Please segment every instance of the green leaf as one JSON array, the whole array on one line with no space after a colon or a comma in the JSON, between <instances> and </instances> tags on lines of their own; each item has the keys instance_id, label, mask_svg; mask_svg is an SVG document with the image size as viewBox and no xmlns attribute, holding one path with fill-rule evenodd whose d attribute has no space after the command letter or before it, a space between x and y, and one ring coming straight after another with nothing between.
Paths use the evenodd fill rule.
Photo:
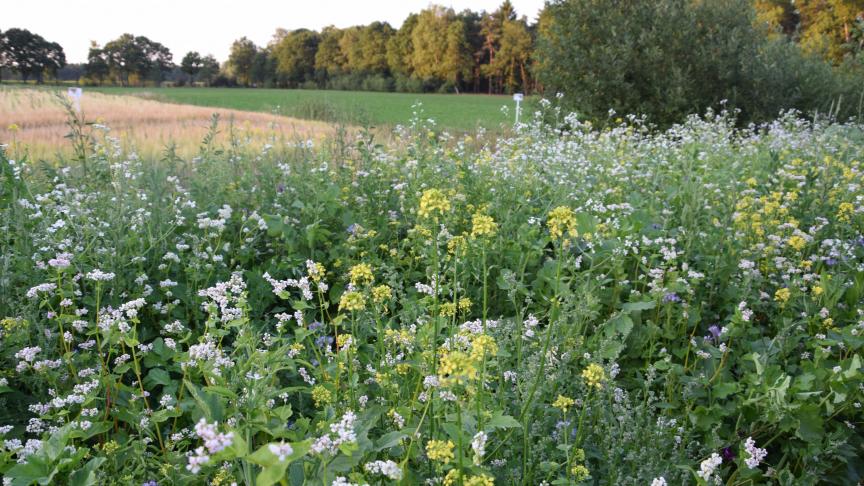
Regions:
<instances>
[{"instance_id":1,"label":"green leaf","mask_svg":"<svg viewBox=\"0 0 864 486\"><path fill-rule=\"evenodd\" d=\"M807 442L814 443L820 443L824 434L823 425L823 420L821 416L819 406L814 404L809 404L801 407L796 415L799 423L798 428L795 435Z\"/></svg>"},{"instance_id":2,"label":"green leaf","mask_svg":"<svg viewBox=\"0 0 864 486\"><path fill-rule=\"evenodd\" d=\"M95 471L107 460L103 457L95 457L86 463L83 468L76 471L70 476L69 486L88 486L97 485Z\"/></svg>"},{"instance_id":3,"label":"green leaf","mask_svg":"<svg viewBox=\"0 0 864 486\"><path fill-rule=\"evenodd\" d=\"M500 412L496 412L490 420L486 423L486 427L490 430L500 429L515 428L521 427L521 424L513 417L509 415L504 415Z\"/></svg>"},{"instance_id":4,"label":"green leaf","mask_svg":"<svg viewBox=\"0 0 864 486\"><path fill-rule=\"evenodd\" d=\"M393 447L399 445L403 439L408 437L411 435L409 433L401 431L391 431L380 438L375 446L375 451L379 451Z\"/></svg>"},{"instance_id":5,"label":"green leaf","mask_svg":"<svg viewBox=\"0 0 864 486\"><path fill-rule=\"evenodd\" d=\"M168 386L173 383L170 375L166 370L159 368L152 368L150 370L145 378L144 382L148 387L152 387L156 385Z\"/></svg>"},{"instance_id":6,"label":"green leaf","mask_svg":"<svg viewBox=\"0 0 864 486\"><path fill-rule=\"evenodd\" d=\"M656 306L656 302L652 300L653 301L641 301L624 303L622 306L622 310L626 312L640 311L654 309Z\"/></svg>"},{"instance_id":7,"label":"green leaf","mask_svg":"<svg viewBox=\"0 0 864 486\"><path fill-rule=\"evenodd\" d=\"M712 387L713 394L716 399L723 399L734 393L738 390L738 385L734 382L719 382Z\"/></svg>"}]
</instances>

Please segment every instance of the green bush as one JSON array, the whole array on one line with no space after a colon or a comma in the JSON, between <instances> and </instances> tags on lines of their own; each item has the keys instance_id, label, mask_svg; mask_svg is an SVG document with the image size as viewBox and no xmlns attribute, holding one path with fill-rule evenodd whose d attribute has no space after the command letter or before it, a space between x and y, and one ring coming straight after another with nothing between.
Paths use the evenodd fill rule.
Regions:
<instances>
[{"instance_id":1,"label":"green bush","mask_svg":"<svg viewBox=\"0 0 864 486\"><path fill-rule=\"evenodd\" d=\"M794 108L806 112L829 109L842 97L848 97L852 88L824 61L804 55L792 42L772 39L754 26L755 14L750 1L742 0L720 1L661 0L657 1L557 0L549 4L539 26L537 74L547 93L564 92L564 103L589 119L601 121L607 118L610 109L623 114L645 114L652 123L666 125L680 121L690 114L724 106L741 111L739 122L762 121L776 116L781 111ZM846 111L841 107L839 115L856 114L850 102Z\"/></svg>"}]
</instances>

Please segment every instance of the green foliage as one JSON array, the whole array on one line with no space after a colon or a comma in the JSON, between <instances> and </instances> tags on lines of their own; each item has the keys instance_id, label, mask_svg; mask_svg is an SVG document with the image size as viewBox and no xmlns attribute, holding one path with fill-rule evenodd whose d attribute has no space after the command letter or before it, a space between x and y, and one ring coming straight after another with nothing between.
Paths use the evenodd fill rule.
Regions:
<instances>
[{"instance_id":1,"label":"green foliage","mask_svg":"<svg viewBox=\"0 0 864 486\"><path fill-rule=\"evenodd\" d=\"M275 140L259 147L232 134L225 147L207 137L196 157L146 160L112 146L111 132L77 119L82 159L34 165L20 147L0 150L0 389L0 474L13 484L322 484L567 484L717 484L854 484L861 481L864 326L864 207L864 127L788 116L765 125L741 130L728 114L694 117L666 132L652 132L636 118L599 131L543 101L539 107L565 119L557 126L533 120L509 136L486 140L437 134L425 113L417 112L385 147L366 132L321 143Z\"/></svg>"},{"instance_id":2,"label":"green foliage","mask_svg":"<svg viewBox=\"0 0 864 486\"><path fill-rule=\"evenodd\" d=\"M688 115L723 106L741 111L741 122L772 119L782 110L795 108L807 112L828 109L847 90L829 66L800 52L795 45L779 40L771 40L754 26L754 12L749 1L745 0L692 2L681 0L610 2L603 0L562 0L549 4L540 21L536 70L546 90L564 93L567 105L591 120L606 123L609 110L624 114L645 114L651 122L664 126L683 120ZM850 109L845 115L858 114Z\"/></svg>"},{"instance_id":3,"label":"green foliage","mask_svg":"<svg viewBox=\"0 0 864 486\"><path fill-rule=\"evenodd\" d=\"M56 77L58 70L66 65L65 54L62 47L57 43L48 41L38 34L33 33L25 29L11 28L5 31L0 31L0 68L9 69L20 74L24 82L33 77L40 85L42 83L45 75Z\"/></svg>"}]
</instances>

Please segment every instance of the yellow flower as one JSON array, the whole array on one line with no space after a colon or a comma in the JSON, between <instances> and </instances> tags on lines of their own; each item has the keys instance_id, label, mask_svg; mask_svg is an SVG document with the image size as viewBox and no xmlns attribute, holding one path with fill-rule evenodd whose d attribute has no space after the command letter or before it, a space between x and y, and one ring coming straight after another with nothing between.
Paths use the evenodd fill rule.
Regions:
<instances>
[{"instance_id":1,"label":"yellow flower","mask_svg":"<svg viewBox=\"0 0 864 486\"><path fill-rule=\"evenodd\" d=\"M320 282L322 278L326 275L326 270L323 264L315 262L307 262L307 270L309 278L316 282Z\"/></svg>"},{"instance_id":2,"label":"yellow flower","mask_svg":"<svg viewBox=\"0 0 864 486\"><path fill-rule=\"evenodd\" d=\"M466 312L470 310L472 303L470 299L466 297L463 297L459 299L458 304L459 310L463 312Z\"/></svg>"},{"instance_id":3,"label":"yellow flower","mask_svg":"<svg viewBox=\"0 0 864 486\"><path fill-rule=\"evenodd\" d=\"M829 317L823 320L823 326L827 329L832 328L834 327L834 323L833 318Z\"/></svg>"},{"instance_id":4,"label":"yellow flower","mask_svg":"<svg viewBox=\"0 0 864 486\"><path fill-rule=\"evenodd\" d=\"M426 443L426 454L429 459L447 464L455 458L453 451L456 445L451 441L431 440Z\"/></svg>"},{"instance_id":5,"label":"yellow flower","mask_svg":"<svg viewBox=\"0 0 864 486\"><path fill-rule=\"evenodd\" d=\"M791 291L787 288L781 288L776 291L774 296L774 300L780 302L784 304L788 301L791 295Z\"/></svg>"},{"instance_id":6,"label":"yellow flower","mask_svg":"<svg viewBox=\"0 0 864 486\"><path fill-rule=\"evenodd\" d=\"M456 303L447 302L440 305L440 312L442 316L447 317L452 317L456 315L457 305Z\"/></svg>"},{"instance_id":7,"label":"yellow flower","mask_svg":"<svg viewBox=\"0 0 864 486\"><path fill-rule=\"evenodd\" d=\"M351 334L339 334L336 340L337 345L337 349L342 350L346 345L350 345L352 338Z\"/></svg>"},{"instance_id":8,"label":"yellow flower","mask_svg":"<svg viewBox=\"0 0 864 486\"><path fill-rule=\"evenodd\" d=\"M464 236L454 236L449 240L447 245L448 253L458 256L464 255L467 247L467 244Z\"/></svg>"},{"instance_id":9,"label":"yellow flower","mask_svg":"<svg viewBox=\"0 0 864 486\"><path fill-rule=\"evenodd\" d=\"M576 225L577 223L576 218L571 208L564 206L560 206L549 212L547 220L547 225L553 239L560 239L566 236L574 237L578 236Z\"/></svg>"},{"instance_id":10,"label":"yellow flower","mask_svg":"<svg viewBox=\"0 0 864 486\"><path fill-rule=\"evenodd\" d=\"M355 291L343 293L340 299L339 306L339 310L356 311L362 311L365 307L365 300L362 294Z\"/></svg>"},{"instance_id":11,"label":"yellow flower","mask_svg":"<svg viewBox=\"0 0 864 486\"><path fill-rule=\"evenodd\" d=\"M362 283L369 284L374 281L374 277L371 266L365 263L360 263L353 266L349 271L350 282L355 285Z\"/></svg>"},{"instance_id":12,"label":"yellow flower","mask_svg":"<svg viewBox=\"0 0 864 486\"><path fill-rule=\"evenodd\" d=\"M495 234L498 226L492 217L481 213L475 213L472 218L472 230L471 237L491 236Z\"/></svg>"},{"instance_id":13,"label":"yellow flower","mask_svg":"<svg viewBox=\"0 0 864 486\"><path fill-rule=\"evenodd\" d=\"M468 381L475 379L477 375L477 369L473 359L465 353L458 351L450 351L443 355L440 359L438 371L440 381L443 386L460 385Z\"/></svg>"},{"instance_id":14,"label":"yellow flower","mask_svg":"<svg viewBox=\"0 0 864 486\"><path fill-rule=\"evenodd\" d=\"M492 477L485 474L471 476L464 481L464 486L494 486L494 481Z\"/></svg>"},{"instance_id":15,"label":"yellow flower","mask_svg":"<svg viewBox=\"0 0 864 486\"><path fill-rule=\"evenodd\" d=\"M574 481L577 483L583 482L590 478L590 470L582 464L577 464L572 467L570 471Z\"/></svg>"},{"instance_id":16,"label":"yellow flower","mask_svg":"<svg viewBox=\"0 0 864 486\"><path fill-rule=\"evenodd\" d=\"M812 292L814 296L821 296L824 291L823 287L819 286L815 286L812 288Z\"/></svg>"},{"instance_id":17,"label":"yellow flower","mask_svg":"<svg viewBox=\"0 0 864 486\"><path fill-rule=\"evenodd\" d=\"M18 125L14 123L11 123L7 128L8 131L13 133L19 131L20 129Z\"/></svg>"},{"instance_id":18,"label":"yellow flower","mask_svg":"<svg viewBox=\"0 0 864 486\"><path fill-rule=\"evenodd\" d=\"M571 398L567 397L563 395L559 395L557 399L553 402L552 406L559 409L565 413L575 404L575 400Z\"/></svg>"},{"instance_id":19,"label":"yellow flower","mask_svg":"<svg viewBox=\"0 0 864 486\"><path fill-rule=\"evenodd\" d=\"M485 334L479 334L471 340L471 358L476 362L480 362L486 357L494 357L497 353L498 347L493 337Z\"/></svg>"},{"instance_id":20,"label":"yellow flower","mask_svg":"<svg viewBox=\"0 0 864 486\"><path fill-rule=\"evenodd\" d=\"M842 202L839 206L837 217L839 221L847 223L851 221L851 217L854 213L855 209L854 205L848 202Z\"/></svg>"},{"instance_id":21,"label":"yellow flower","mask_svg":"<svg viewBox=\"0 0 864 486\"><path fill-rule=\"evenodd\" d=\"M332 393L328 389L321 385L313 387L312 394L312 398L315 403L316 407L320 407L332 403Z\"/></svg>"},{"instance_id":22,"label":"yellow flower","mask_svg":"<svg viewBox=\"0 0 864 486\"><path fill-rule=\"evenodd\" d=\"M604 368L596 363L591 363L581 374L587 385L598 389L602 387L602 382L606 380Z\"/></svg>"},{"instance_id":23,"label":"yellow flower","mask_svg":"<svg viewBox=\"0 0 864 486\"><path fill-rule=\"evenodd\" d=\"M441 215L442 215L450 210L450 203L443 192L438 189L429 189L424 191L421 197L418 213L421 218L426 218L431 216L436 212Z\"/></svg>"},{"instance_id":24,"label":"yellow flower","mask_svg":"<svg viewBox=\"0 0 864 486\"><path fill-rule=\"evenodd\" d=\"M794 235L788 239L787 244L791 247L797 251L801 251L806 244L806 240L802 237L797 235Z\"/></svg>"},{"instance_id":25,"label":"yellow flower","mask_svg":"<svg viewBox=\"0 0 864 486\"><path fill-rule=\"evenodd\" d=\"M392 296L392 290L389 286L385 285L380 285L372 288L372 296L373 302L379 304L387 300L389 300Z\"/></svg>"}]
</instances>

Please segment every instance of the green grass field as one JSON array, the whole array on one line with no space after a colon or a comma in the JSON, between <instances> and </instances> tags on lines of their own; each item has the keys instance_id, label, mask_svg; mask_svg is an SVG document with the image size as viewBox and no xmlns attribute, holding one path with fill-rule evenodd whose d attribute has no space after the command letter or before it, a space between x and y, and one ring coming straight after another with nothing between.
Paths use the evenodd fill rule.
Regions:
<instances>
[{"instance_id":1,"label":"green grass field","mask_svg":"<svg viewBox=\"0 0 864 486\"><path fill-rule=\"evenodd\" d=\"M412 105L421 101L425 117L435 120L438 126L454 130L470 130L480 127L493 130L504 124L512 124L512 118L503 114L500 107L507 104L513 114L513 101L509 96L391 93L320 90L253 89L231 88L135 88L103 87L86 89L112 94L127 94L148 97L167 102L273 113L300 118L371 126L406 124L412 117Z\"/></svg>"}]
</instances>

